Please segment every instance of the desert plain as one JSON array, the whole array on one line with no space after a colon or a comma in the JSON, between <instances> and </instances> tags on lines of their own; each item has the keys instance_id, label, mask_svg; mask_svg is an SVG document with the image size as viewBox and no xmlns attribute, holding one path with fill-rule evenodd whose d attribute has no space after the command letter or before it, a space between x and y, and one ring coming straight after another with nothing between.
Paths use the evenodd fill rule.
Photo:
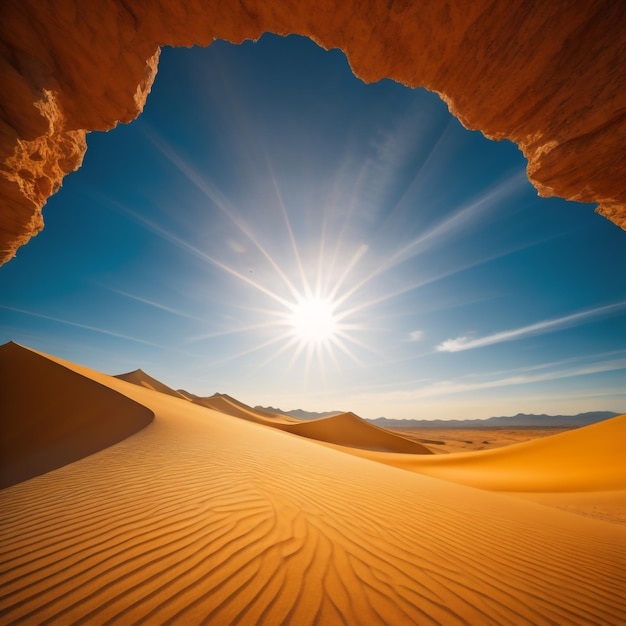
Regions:
<instances>
[{"instance_id":1,"label":"desert plain","mask_svg":"<svg viewBox=\"0 0 626 626\"><path fill-rule=\"evenodd\" d=\"M0 624L9 624L463 624L623 624L626 619L625 433L626 415L590 426L515 443L504 439L515 435L499 433L501 446L479 451L454 446L446 455L418 439L442 439L445 433L404 433L380 429L349 413L309 422L255 410L228 397L189 398L140 372L117 378L11 343L0 347L1 419ZM497 439L496 435L454 433L460 441Z\"/></svg>"}]
</instances>

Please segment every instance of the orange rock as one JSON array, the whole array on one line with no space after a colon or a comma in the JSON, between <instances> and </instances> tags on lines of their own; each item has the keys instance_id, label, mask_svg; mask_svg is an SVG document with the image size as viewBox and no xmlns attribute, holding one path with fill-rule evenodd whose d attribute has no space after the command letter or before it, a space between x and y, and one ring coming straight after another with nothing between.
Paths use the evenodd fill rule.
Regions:
<instances>
[{"instance_id":1,"label":"orange rock","mask_svg":"<svg viewBox=\"0 0 626 626\"><path fill-rule=\"evenodd\" d=\"M416 3L405 0L302 0L251 0L230 4L215 0L100 0L96 3L65 0L43 3L36 0L3 0L0 18L0 83L3 87L0 108L0 261L7 260L42 227L41 208L47 198L59 188L64 175L79 167L85 150L85 131L110 129L120 122L128 123L141 112L156 72L160 46L209 45L216 37L237 43L267 32L307 35L325 48L342 48L356 75L368 82L389 77L411 87L423 86L439 93L463 124L494 139L508 138L518 144L528 160L528 177L542 195L600 204L597 211L626 229L626 182L622 172L626 131L626 4L617 1L532 3L527 0Z\"/></svg>"}]
</instances>

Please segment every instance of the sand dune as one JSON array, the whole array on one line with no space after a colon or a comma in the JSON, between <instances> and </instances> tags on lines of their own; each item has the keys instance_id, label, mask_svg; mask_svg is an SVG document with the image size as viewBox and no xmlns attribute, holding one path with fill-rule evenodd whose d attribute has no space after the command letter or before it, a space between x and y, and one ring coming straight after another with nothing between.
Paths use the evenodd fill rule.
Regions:
<instances>
[{"instance_id":1,"label":"sand dune","mask_svg":"<svg viewBox=\"0 0 626 626\"><path fill-rule=\"evenodd\" d=\"M344 413L314 420L303 421L281 413L274 413L263 409L253 408L225 394L218 393L208 397L201 397L187 392L183 393L175 391L163 383L149 376L139 369L127 374L117 375L116 378L177 397L182 397L206 408L252 422L274 427L302 437L335 444L372 450L417 454L432 454L429 449L420 444L367 422L352 413Z\"/></svg>"},{"instance_id":2,"label":"sand dune","mask_svg":"<svg viewBox=\"0 0 626 626\"><path fill-rule=\"evenodd\" d=\"M112 390L12 342L0 347L0 487L11 485L77 460L113 444L145 427L152 421L153 415L149 409Z\"/></svg>"},{"instance_id":3,"label":"sand dune","mask_svg":"<svg viewBox=\"0 0 626 626\"><path fill-rule=\"evenodd\" d=\"M163 393L176 397L188 399L185 395L173 389L156 379L146 373L140 369L130 372L114 376L116 378Z\"/></svg>"},{"instance_id":4,"label":"sand dune","mask_svg":"<svg viewBox=\"0 0 626 626\"><path fill-rule=\"evenodd\" d=\"M344 413L314 420L303 421L283 414L274 414L264 410L254 409L224 394L218 394L207 398L192 397L195 403L222 413L257 423L269 426L303 437L329 443L372 450L419 454L431 454L431 451L422 445L391 432L368 423L352 413Z\"/></svg>"},{"instance_id":5,"label":"sand dune","mask_svg":"<svg viewBox=\"0 0 626 626\"><path fill-rule=\"evenodd\" d=\"M483 489L513 492L578 492L615 490L626 489L626 464L624 460L624 442L626 438L626 414L596 424L550 436L496 449L425 457L352 450L345 451L373 460L428 475Z\"/></svg>"},{"instance_id":6,"label":"sand dune","mask_svg":"<svg viewBox=\"0 0 626 626\"><path fill-rule=\"evenodd\" d=\"M363 420L351 412L339 414L315 420L285 425L276 425L282 430L308 438L340 445L370 450L417 454L432 454L430 450L421 444L376 426Z\"/></svg>"},{"instance_id":7,"label":"sand dune","mask_svg":"<svg viewBox=\"0 0 626 626\"><path fill-rule=\"evenodd\" d=\"M225 394L215 394L214 396L208 397L201 397L193 396L192 401L197 404L215 411L236 417L259 424L274 426L278 424L289 424L298 422L299 421L288 416L276 414L272 414L266 411L261 411L244 404Z\"/></svg>"},{"instance_id":8,"label":"sand dune","mask_svg":"<svg viewBox=\"0 0 626 626\"><path fill-rule=\"evenodd\" d=\"M0 612L3 624L292 624L300 626L311 624L513 624L619 624L626 614L623 582L626 575L626 556L622 528L497 494L473 489L367 460L273 428L268 428L55 359L64 375L61 386L81 376L124 394L155 413L155 422L135 435L81 460L0 491ZM27 386L39 372L21 370L22 385Z\"/></svg>"}]
</instances>

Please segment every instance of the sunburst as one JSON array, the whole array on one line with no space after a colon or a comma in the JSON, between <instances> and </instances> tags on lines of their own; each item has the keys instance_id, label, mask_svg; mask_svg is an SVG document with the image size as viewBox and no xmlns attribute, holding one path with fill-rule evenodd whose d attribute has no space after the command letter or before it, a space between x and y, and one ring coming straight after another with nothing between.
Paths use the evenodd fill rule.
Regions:
<instances>
[{"instance_id":1,"label":"sunburst","mask_svg":"<svg viewBox=\"0 0 626 626\"><path fill-rule=\"evenodd\" d=\"M297 302L292 306L288 321L291 326L293 337L306 346L325 344L336 338L339 327L338 320L335 312L336 306L331 300L311 295L306 297L299 298Z\"/></svg>"}]
</instances>

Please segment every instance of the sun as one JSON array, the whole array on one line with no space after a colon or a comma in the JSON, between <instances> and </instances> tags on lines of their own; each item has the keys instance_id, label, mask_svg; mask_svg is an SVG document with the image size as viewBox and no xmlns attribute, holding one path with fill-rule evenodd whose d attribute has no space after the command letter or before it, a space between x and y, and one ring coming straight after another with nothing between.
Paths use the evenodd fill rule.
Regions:
<instances>
[{"instance_id":1,"label":"sun","mask_svg":"<svg viewBox=\"0 0 626 626\"><path fill-rule=\"evenodd\" d=\"M325 343L334 339L339 329L337 318L334 311L336 307L332 301L316 296L301 297L291 308L289 319L289 324L292 336L304 345L313 346Z\"/></svg>"}]
</instances>

